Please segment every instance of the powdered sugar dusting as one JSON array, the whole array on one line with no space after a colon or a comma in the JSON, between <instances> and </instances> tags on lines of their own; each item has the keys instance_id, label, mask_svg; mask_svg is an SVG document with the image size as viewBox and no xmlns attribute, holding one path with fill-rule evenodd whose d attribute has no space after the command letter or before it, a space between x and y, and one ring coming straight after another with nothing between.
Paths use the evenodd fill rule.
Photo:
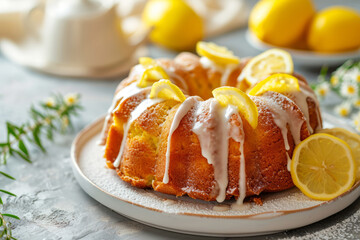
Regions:
<instances>
[{"instance_id":1,"label":"powdered sugar dusting","mask_svg":"<svg viewBox=\"0 0 360 240\"><path fill-rule=\"evenodd\" d=\"M319 201L311 200L302 194L298 189L294 188L286 191L264 195L264 203L262 207L254 204L249 208L245 208L238 210L235 208L230 208L226 211L215 211L213 207L219 204L215 202L207 202L200 200L195 200L188 197L177 197L170 195L159 193L152 190L146 190L133 187L129 184L122 181L117 175L115 171L104 167L105 162L102 156L102 149L96 143L101 134L97 134L84 145L79 154L78 162L80 168L88 179L104 191L121 199L141 206L169 213L192 214L198 214L212 216L244 216L269 212L288 211L312 207L322 203ZM233 204L236 200L227 200L222 203L228 205ZM173 204L164 204L164 201L170 202Z\"/></svg>"}]
</instances>

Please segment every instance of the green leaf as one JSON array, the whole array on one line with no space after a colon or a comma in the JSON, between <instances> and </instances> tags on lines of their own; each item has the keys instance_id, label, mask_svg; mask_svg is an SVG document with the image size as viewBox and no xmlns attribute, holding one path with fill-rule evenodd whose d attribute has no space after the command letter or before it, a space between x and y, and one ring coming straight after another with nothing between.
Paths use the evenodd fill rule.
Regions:
<instances>
[{"instance_id":1,"label":"green leaf","mask_svg":"<svg viewBox=\"0 0 360 240\"><path fill-rule=\"evenodd\" d=\"M25 124L24 126L24 124L20 126L13 125L14 129L15 129L19 132L17 134L19 137L19 135L27 133L24 131Z\"/></svg>"},{"instance_id":2,"label":"green leaf","mask_svg":"<svg viewBox=\"0 0 360 240\"><path fill-rule=\"evenodd\" d=\"M41 142L41 140L39 136L41 132L40 133L41 129L41 125L38 125L34 128L33 133L33 138L35 142L35 143L43 152L47 152L46 151Z\"/></svg>"},{"instance_id":3,"label":"green leaf","mask_svg":"<svg viewBox=\"0 0 360 240\"><path fill-rule=\"evenodd\" d=\"M41 117L39 118L43 119L46 117L44 115L37 110L36 111L35 107L32 106L30 110L31 114L36 117Z\"/></svg>"},{"instance_id":4,"label":"green leaf","mask_svg":"<svg viewBox=\"0 0 360 240\"><path fill-rule=\"evenodd\" d=\"M13 180L17 180L16 179L8 174L4 173L5 172L0 171L0 175L1 174L6 177Z\"/></svg>"},{"instance_id":5,"label":"green leaf","mask_svg":"<svg viewBox=\"0 0 360 240\"><path fill-rule=\"evenodd\" d=\"M16 197L16 195L12 193L2 189L0 189L0 192L2 192L9 195Z\"/></svg>"},{"instance_id":6,"label":"green leaf","mask_svg":"<svg viewBox=\"0 0 360 240\"><path fill-rule=\"evenodd\" d=\"M13 149L12 151L18 154L21 158L30 163L33 162L29 159L31 158L29 158L21 152L17 150Z\"/></svg>"},{"instance_id":7,"label":"green leaf","mask_svg":"<svg viewBox=\"0 0 360 240\"><path fill-rule=\"evenodd\" d=\"M20 220L20 218L18 216L11 214L4 213L1 215L5 216Z\"/></svg>"},{"instance_id":8,"label":"green leaf","mask_svg":"<svg viewBox=\"0 0 360 240\"><path fill-rule=\"evenodd\" d=\"M29 153L23 141L21 140L19 140L18 146L21 151L28 157L29 157Z\"/></svg>"},{"instance_id":9,"label":"green leaf","mask_svg":"<svg viewBox=\"0 0 360 240\"><path fill-rule=\"evenodd\" d=\"M1 196L0 199L0 204L3 205L3 202Z\"/></svg>"},{"instance_id":10,"label":"green leaf","mask_svg":"<svg viewBox=\"0 0 360 240\"><path fill-rule=\"evenodd\" d=\"M0 147L4 147L8 146L8 143L0 143Z\"/></svg>"},{"instance_id":11,"label":"green leaf","mask_svg":"<svg viewBox=\"0 0 360 240\"><path fill-rule=\"evenodd\" d=\"M17 134L16 134L13 126L10 122L6 122L7 129L8 133L8 138L11 134L12 135L17 138Z\"/></svg>"},{"instance_id":12,"label":"green leaf","mask_svg":"<svg viewBox=\"0 0 360 240\"><path fill-rule=\"evenodd\" d=\"M46 131L47 138L52 141L53 139L53 135L52 128L50 127L48 127Z\"/></svg>"},{"instance_id":13,"label":"green leaf","mask_svg":"<svg viewBox=\"0 0 360 240\"><path fill-rule=\"evenodd\" d=\"M5 152L1 155L3 155L3 163L6 164L8 157L9 159L10 152Z\"/></svg>"}]
</instances>

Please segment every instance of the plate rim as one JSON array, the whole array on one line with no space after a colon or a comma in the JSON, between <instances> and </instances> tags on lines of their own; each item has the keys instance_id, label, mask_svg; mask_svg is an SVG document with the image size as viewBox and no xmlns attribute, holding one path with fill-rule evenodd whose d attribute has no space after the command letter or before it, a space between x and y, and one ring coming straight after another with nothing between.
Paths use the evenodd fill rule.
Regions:
<instances>
[{"instance_id":1,"label":"plate rim","mask_svg":"<svg viewBox=\"0 0 360 240\"><path fill-rule=\"evenodd\" d=\"M335 57L334 61L338 61L340 60L336 58L359 58L360 56L360 48L350 51L335 53L324 53L307 50L295 49L290 48L286 47L276 46L261 40L249 29L247 29L245 33L245 37L248 43L253 47L259 50L267 50L272 48L276 48L284 50L294 55L294 57L302 58L306 58L310 57L314 58L322 58Z\"/></svg>"},{"instance_id":2,"label":"plate rim","mask_svg":"<svg viewBox=\"0 0 360 240\"><path fill-rule=\"evenodd\" d=\"M102 189L90 180L82 171L78 163L76 155L77 149L81 148L80 143L85 134L88 134L89 131L95 131L91 135L95 135L101 131L100 127L106 116L102 116L97 119L88 125L77 134L73 141L71 148L71 161L74 171L76 170L83 178L85 180L98 190L110 196L115 199L149 210L169 214L173 214L173 213L168 213L168 212L153 208L144 206L121 198L112 194ZM322 202L313 206L299 209L295 210L286 210L276 211L277 215L270 216L266 217L261 217L261 219L270 219L282 216L299 212L305 212L334 202L339 200L359 188L360 184L360 181L357 181L350 189L339 196L331 200ZM222 219L254 219L262 215L266 215L273 214L275 211L268 211L270 212L265 212L247 215L222 216L220 215L209 215L190 213L179 212L174 214L178 215L183 215L187 216L200 217ZM97 127L98 131L93 130Z\"/></svg>"}]
</instances>

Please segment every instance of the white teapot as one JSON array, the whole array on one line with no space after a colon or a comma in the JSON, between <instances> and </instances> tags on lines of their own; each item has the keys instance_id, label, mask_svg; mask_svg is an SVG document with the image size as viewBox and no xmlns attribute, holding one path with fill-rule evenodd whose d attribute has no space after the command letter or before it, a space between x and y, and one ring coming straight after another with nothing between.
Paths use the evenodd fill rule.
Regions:
<instances>
[{"instance_id":1,"label":"white teapot","mask_svg":"<svg viewBox=\"0 0 360 240\"><path fill-rule=\"evenodd\" d=\"M149 33L149 29L141 28L130 37L123 33L121 25L121 20L116 11L117 4L112 0L48 0L46 4L40 3L29 10L25 17L25 35L35 37L41 44L42 54L46 63L51 65L90 68L101 68L111 66L124 61L133 55L138 46L145 42ZM39 26L34 23L33 15L38 11L44 12L43 23Z\"/></svg>"}]
</instances>

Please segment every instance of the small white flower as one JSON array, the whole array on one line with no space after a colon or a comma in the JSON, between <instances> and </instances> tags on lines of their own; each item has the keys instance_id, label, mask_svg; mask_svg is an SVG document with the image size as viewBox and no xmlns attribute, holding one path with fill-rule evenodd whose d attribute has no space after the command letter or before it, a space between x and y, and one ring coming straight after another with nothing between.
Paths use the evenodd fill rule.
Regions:
<instances>
[{"instance_id":1,"label":"small white flower","mask_svg":"<svg viewBox=\"0 0 360 240\"><path fill-rule=\"evenodd\" d=\"M51 97L47 98L45 101L45 105L49 107L54 107L55 105L55 99Z\"/></svg>"},{"instance_id":2,"label":"small white flower","mask_svg":"<svg viewBox=\"0 0 360 240\"><path fill-rule=\"evenodd\" d=\"M348 116L350 114L351 110L351 104L348 102L344 102L339 105L335 107L335 113L336 113L341 116L344 117Z\"/></svg>"},{"instance_id":3,"label":"small white flower","mask_svg":"<svg viewBox=\"0 0 360 240\"><path fill-rule=\"evenodd\" d=\"M354 125L358 132L359 131L360 133L360 110L359 112L355 114L352 118L353 122Z\"/></svg>"},{"instance_id":4,"label":"small white flower","mask_svg":"<svg viewBox=\"0 0 360 240\"><path fill-rule=\"evenodd\" d=\"M357 78L360 73L358 68L352 67L354 68L349 69L345 71L342 77L344 81L344 82L349 83L357 83Z\"/></svg>"},{"instance_id":5,"label":"small white flower","mask_svg":"<svg viewBox=\"0 0 360 240\"><path fill-rule=\"evenodd\" d=\"M333 75L330 80L331 85L334 87L336 87L339 83L339 77L335 75Z\"/></svg>"},{"instance_id":6,"label":"small white flower","mask_svg":"<svg viewBox=\"0 0 360 240\"><path fill-rule=\"evenodd\" d=\"M78 99L78 94L74 93L69 93L71 94L67 94L64 98L66 104L68 105L72 105L76 103L77 103Z\"/></svg>"},{"instance_id":7,"label":"small white flower","mask_svg":"<svg viewBox=\"0 0 360 240\"><path fill-rule=\"evenodd\" d=\"M358 87L356 83L347 82L343 82L340 88L340 92L343 97L354 97L358 95Z\"/></svg>"},{"instance_id":8,"label":"small white flower","mask_svg":"<svg viewBox=\"0 0 360 240\"><path fill-rule=\"evenodd\" d=\"M324 82L320 84L316 87L315 91L316 93L319 97L325 97L328 93L330 89L330 86L328 82Z\"/></svg>"},{"instance_id":9,"label":"small white flower","mask_svg":"<svg viewBox=\"0 0 360 240\"><path fill-rule=\"evenodd\" d=\"M360 98L358 97L354 99L353 102L353 106L357 108L360 108Z\"/></svg>"}]
</instances>

